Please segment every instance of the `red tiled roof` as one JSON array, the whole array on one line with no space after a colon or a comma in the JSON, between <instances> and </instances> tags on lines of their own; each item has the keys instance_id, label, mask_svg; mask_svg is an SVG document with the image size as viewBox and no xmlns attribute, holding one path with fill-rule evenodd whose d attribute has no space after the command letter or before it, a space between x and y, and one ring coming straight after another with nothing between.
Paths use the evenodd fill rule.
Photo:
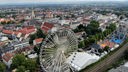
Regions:
<instances>
[{"instance_id":1,"label":"red tiled roof","mask_svg":"<svg viewBox=\"0 0 128 72\"><path fill-rule=\"evenodd\" d=\"M11 53L6 53L5 56L4 54L2 58L7 62L13 57L13 54Z\"/></svg>"},{"instance_id":2,"label":"red tiled roof","mask_svg":"<svg viewBox=\"0 0 128 72\"><path fill-rule=\"evenodd\" d=\"M14 34L17 35L22 32L15 31Z\"/></svg>"},{"instance_id":3,"label":"red tiled roof","mask_svg":"<svg viewBox=\"0 0 128 72\"><path fill-rule=\"evenodd\" d=\"M48 32L49 29L45 27L42 27L41 29L46 32Z\"/></svg>"},{"instance_id":4,"label":"red tiled roof","mask_svg":"<svg viewBox=\"0 0 128 72\"><path fill-rule=\"evenodd\" d=\"M3 26L0 26L0 30L4 29L3 28Z\"/></svg>"},{"instance_id":5,"label":"red tiled roof","mask_svg":"<svg viewBox=\"0 0 128 72\"><path fill-rule=\"evenodd\" d=\"M111 42L107 40L105 40L103 44L100 44L104 46L102 47L109 46L111 48L113 48L115 44L116 43Z\"/></svg>"},{"instance_id":6,"label":"red tiled roof","mask_svg":"<svg viewBox=\"0 0 128 72\"><path fill-rule=\"evenodd\" d=\"M46 22L45 22L43 26L44 26L50 29L54 26L53 24Z\"/></svg>"},{"instance_id":7,"label":"red tiled roof","mask_svg":"<svg viewBox=\"0 0 128 72\"><path fill-rule=\"evenodd\" d=\"M25 28L30 29L35 29L35 27L33 26L28 26Z\"/></svg>"},{"instance_id":8,"label":"red tiled roof","mask_svg":"<svg viewBox=\"0 0 128 72\"><path fill-rule=\"evenodd\" d=\"M41 28L43 30L46 32L49 32L47 31L51 29L55 26L53 24L46 22L45 22Z\"/></svg>"},{"instance_id":9,"label":"red tiled roof","mask_svg":"<svg viewBox=\"0 0 128 72\"><path fill-rule=\"evenodd\" d=\"M18 31L24 34L28 34L34 32L35 31L35 27L33 26L28 26L30 27L26 27Z\"/></svg>"},{"instance_id":10,"label":"red tiled roof","mask_svg":"<svg viewBox=\"0 0 128 72\"><path fill-rule=\"evenodd\" d=\"M2 32L5 34L13 34L13 31L9 30L3 30Z\"/></svg>"},{"instance_id":11,"label":"red tiled roof","mask_svg":"<svg viewBox=\"0 0 128 72\"><path fill-rule=\"evenodd\" d=\"M0 46L6 45L5 44L5 42L0 42Z\"/></svg>"},{"instance_id":12,"label":"red tiled roof","mask_svg":"<svg viewBox=\"0 0 128 72\"><path fill-rule=\"evenodd\" d=\"M87 19L83 19L83 21L89 22L91 20Z\"/></svg>"},{"instance_id":13,"label":"red tiled roof","mask_svg":"<svg viewBox=\"0 0 128 72\"><path fill-rule=\"evenodd\" d=\"M14 52L13 53L17 54L27 51L31 50L35 47L33 46L27 46L29 47L25 47L21 49L18 49Z\"/></svg>"},{"instance_id":14,"label":"red tiled roof","mask_svg":"<svg viewBox=\"0 0 128 72\"><path fill-rule=\"evenodd\" d=\"M34 40L37 44L38 43L42 42L43 38L39 38Z\"/></svg>"}]
</instances>

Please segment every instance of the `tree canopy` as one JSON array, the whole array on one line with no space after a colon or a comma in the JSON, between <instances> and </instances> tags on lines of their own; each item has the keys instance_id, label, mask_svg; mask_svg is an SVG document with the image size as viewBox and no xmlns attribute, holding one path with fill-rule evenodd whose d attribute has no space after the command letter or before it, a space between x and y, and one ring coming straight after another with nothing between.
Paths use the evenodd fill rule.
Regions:
<instances>
[{"instance_id":1,"label":"tree canopy","mask_svg":"<svg viewBox=\"0 0 128 72\"><path fill-rule=\"evenodd\" d=\"M111 51L110 50L109 46L105 46L103 50L107 52Z\"/></svg>"},{"instance_id":2,"label":"tree canopy","mask_svg":"<svg viewBox=\"0 0 128 72\"><path fill-rule=\"evenodd\" d=\"M92 21L91 21L89 25L86 27L85 32L89 35L95 35L96 33L100 33L101 31L99 28L99 22L94 20Z\"/></svg>"},{"instance_id":3,"label":"tree canopy","mask_svg":"<svg viewBox=\"0 0 128 72\"><path fill-rule=\"evenodd\" d=\"M4 63L0 62L0 72L5 72L6 68L6 65Z\"/></svg>"},{"instance_id":4,"label":"tree canopy","mask_svg":"<svg viewBox=\"0 0 128 72\"><path fill-rule=\"evenodd\" d=\"M107 26L105 31L101 32L103 31L98 31L99 29L98 30L99 24L99 23L95 21L90 22L91 24L90 25L86 27L86 33L88 34L88 38L85 38L84 43L83 41L79 43L79 46L80 48L87 47L92 44L100 40L104 40L104 38L110 34L115 30L116 30L116 24L112 23L108 26Z\"/></svg>"},{"instance_id":5,"label":"tree canopy","mask_svg":"<svg viewBox=\"0 0 128 72\"><path fill-rule=\"evenodd\" d=\"M22 54L18 54L12 59L12 63L11 67L13 68L17 68L19 66L24 65L26 60L24 55Z\"/></svg>"},{"instance_id":6,"label":"tree canopy","mask_svg":"<svg viewBox=\"0 0 128 72\"><path fill-rule=\"evenodd\" d=\"M31 35L30 36L29 43L32 44L33 44L33 40L37 38L45 38L46 36L42 30L40 29L38 29L36 33Z\"/></svg>"},{"instance_id":7,"label":"tree canopy","mask_svg":"<svg viewBox=\"0 0 128 72\"><path fill-rule=\"evenodd\" d=\"M17 68L18 70L18 72L24 72L24 70L29 70L30 72L34 72L37 66L36 61L31 59L27 59L23 54L18 54L12 59L12 63L11 68L13 69Z\"/></svg>"},{"instance_id":8,"label":"tree canopy","mask_svg":"<svg viewBox=\"0 0 128 72\"><path fill-rule=\"evenodd\" d=\"M15 71L18 72L25 72L26 71L24 66L18 66L17 70Z\"/></svg>"},{"instance_id":9,"label":"tree canopy","mask_svg":"<svg viewBox=\"0 0 128 72\"><path fill-rule=\"evenodd\" d=\"M114 31L116 28L116 24L114 23L112 23L106 28L109 29L112 31Z\"/></svg>"}]
</instances>

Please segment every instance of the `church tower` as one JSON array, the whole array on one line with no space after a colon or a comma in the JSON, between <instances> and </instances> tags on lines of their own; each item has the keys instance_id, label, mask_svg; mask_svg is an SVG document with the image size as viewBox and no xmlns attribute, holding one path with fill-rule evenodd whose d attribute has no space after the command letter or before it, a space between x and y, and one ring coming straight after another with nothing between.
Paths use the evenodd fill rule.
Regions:
<instances>
[{"instance_id":1,"label":"church tower","mask_svg":"<svg viewBox=\"0 0 128 72\"><path fill-rule=\"evenodd\" d=\"M33 7L32 8L32 13L31 18L34 19L35 17L35 13Z\"/></svg>"}]
</instances>

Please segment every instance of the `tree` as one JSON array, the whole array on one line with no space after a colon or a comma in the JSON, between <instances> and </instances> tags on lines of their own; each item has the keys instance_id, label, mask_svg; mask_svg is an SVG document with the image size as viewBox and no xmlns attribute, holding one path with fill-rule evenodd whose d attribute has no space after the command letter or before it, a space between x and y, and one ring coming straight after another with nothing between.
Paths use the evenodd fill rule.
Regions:
<instances>
[{"instance_id":1,"label":"tree","mask_svg":"<svg viewBox=\"0 0 128 72\"><path fill-rule=\"evenodd\" d=\"M38 55L40 51L40 47L39 46L35 46L34 49L34 50Z\"/></svg>"},{"instance_id":2,"label":"tree","mask_svg":"<svg viewBox=\"0 0 128 72\"><path fill-rule=\"evenodd\" d=\"M26 70L24 66L18 66L17 70L15 71L18 72L25 72Z\"/></svg>"},{"instance_id":3,"label":"tree","mask_svg":"<svg viewBox=\"0 0 128 72\"><path fill-rule=\"evenodd\" d=\"M46 36L41 29L38 29L36 33L31 35L30 34L29 44L33 44L33 40L35 40L37 38L45 38Z\"/></svg>"},{"instance_id":4,"label":"tree","mask_svg":"<svg viewBox=\"0 0 128 72\"><path fill-rule=\"evenodd\" d=\"M42 30L40 29L38 29L36 35L38 38L45 38L46 36Z\"/></svg>"},{"instance_id":5,"label":"tree","mask_svg":"<svg viewBox=\"0 0 128 72\"><path fill-rule=\"evenodd\" d=\"M78 26L79 31L80 30L84 30L85 27L81 24Z\"/></svg>"},{"instance_id":6,"label":"tree","mask_svg":"<svg viewBox=\"0 0 128 72\"><path fill-rule=\"evenodd\" d=\"M109 29L112 31L114 31L116 28L116 24L114 23L112 23L106 28Z\"/></svg>"},{"instance_id":7,"label":"tree","mask_svg":"<svg viewBox=\"0 0 128 72\"><path fill-rule=\"evenodd\" d=\"M127 49L124 53L124 59L127 60L128 60L128 51Z\"/></svg>"},{"instance_id":8,"label":"tree","mask_svg":"<svg viewBox=\"0 0 128 72\"><path fill-rule=\"evenodd\" d=\"M96 43L94 42L96 41L94 37L88 39L90 44Z\"/></svg>"},{"instance_id":9,"label":"tree","mask_svg":"<svg viewBox=\"0 0 128 72\"><path fill-rule=\"evenodd\" d=\"M18 72L24 72L25 70L29 70L31 72L35 72L36 67L37 69L37 64L35 60L30 59L26 59L24 55L23 54L19 54L15 56L12 60L12 66L11 64L12 69L13 69L17 68L18 70Z\"/></svg>"},{"instance_id":10,"label":"tree","mask_svg":"<svg viewBox=\"0 0 128 72\"><path fill-rule=\"evenodd\" d=\"M31 34L33 35L30 35L29 44L33 44L33 40L36 39L36 35L35 34Z\"/></svg>"},{"instance_id":11,"label":"tree","mask_svg":"<svg viewBox=\"0 0 128 72\"><path fill-rule=\"evenodd\" d=\"M101 49L98 49L99 54L100 53L101 53L105 52Z\"/></svg>"},{"instance_id":12,"label":"tree","mask_svg":"<svg viewBox=\"0 0 128 72\"><path fill-rule=\"evenodd\" d=\"M104 48L104 52L105 51L109 52L110 50L111 49L107 46L105 46Z\"/></svg>"},{"instance_id":13,"label":"tree","mask_svg":"<svg viewBox=\"0 0 128 72\"><path fill-rule=\"evenodd\" d=\"M75 33L79 32L84 31L86 27L81 24L78 26L77 27L77 28L73 30Z\"/></svg>"},{"instance_id":14,"label":"tree","mask_svg":"<svg viewBox=\"0 0 128 72\"><path fill-rule=\"evenodd\" d=\"M85 45L84 41L82 41L78 44L78 48L86 47L85 46Z\"/></svg>"},{"instance_id":15,"label":"tree","mask_svg":"<svg viewBox=\"0 0 128 72\"><path fill-rule=\"evenodd\" d=\"M94 20L92 20L89 25L85 28L85 32L89 35L95 35L96 33L100 33L101 31L99 28L99 22Z\"/></svg>"},{"instance_id":16,"label":"tree","mask_svg":"<svg viewBox=\"0 0 128 72\"><path fill-rule=\"evenodd\" d=\"M125 17L122 16L120 16L120 20L121 20Z\"/></svg>"},{"instance_id":17,"label":"tree","mask_svg":"<svg viewBox=\"0 0 128 72\"><path fill-rule=\"evenodd\" d=\"M90 23L90 25L96 28L99 28L99 22L94 20L93 19Z\"/></svg>"},{"instance_id":18,"label":"tree","mask_svg":"<svg viewBox=\"0 0 128 72\"><path fill-rule=\"evenodd\" d=\"M26 59L24 55L22 54L17 54L12 60L11 68L13 69L18 67L19 66L24 65L26 61Z\"/></svg>"},{"instance_id":19,"label":"tree","mask_svg":"<svg viewBox=\"0 0 128 72\"><path fill-rule=\"evenodd\" d=\"M2 22L0 23L2 24L6 24L6 22L4 21Z\"/></svg>"},{"instance_id":20,"label":"tree","mask_svg":"<svg viewBox=\"0 0 128 72\"><path fill-rule=\"evenodd\" d=\"M86 47L87 47L91 44L92 44L90 40L91 39L85 39L84 42Z\"/></svg>"},{"instance_id":21,"label":"tree","mask_svg":"<svg viewBox=\"0 0 128 72\"><path fill-rule=\"evenodd\" d=\"M37 66L36 61L34 60L28 59L26 62L25 66L27 70L30 70L30 72L35 72L35 70Z\"/></svg>"},{"instance_id":22,"label":"tree","mask_svg":"<svg viewBox=\"0 0 128 72\"><path fill-rule=\"evenodd\" d=\"M71 14L71 18L75 18L75 15L73 14Z\"/></svg>"},{"instance_id":23,"label":"tree","mask_svg":"<svg viewBox=\"0 0 128 72\"><path fill-rule=\"evenodd\" d=\"M1 62L0 63L0 72L5 72L6 68L5 64Z\"/></svg>"}]
</instances>

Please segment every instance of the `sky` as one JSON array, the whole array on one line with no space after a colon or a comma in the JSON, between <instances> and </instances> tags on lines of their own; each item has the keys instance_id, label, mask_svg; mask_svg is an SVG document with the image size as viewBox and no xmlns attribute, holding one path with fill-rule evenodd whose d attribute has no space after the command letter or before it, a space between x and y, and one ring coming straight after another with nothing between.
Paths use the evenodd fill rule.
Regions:
<instances>
[{"instance_id":1,"label":"sky","mask_svg":"<svg viewBox=\"0 0 128 72\"><path fill-rule=\"evenodd\" d=\"M67 2L71 2L74 1L72 2L83 1L104 1L102 2L107 1L122 1L120 2L128 1L128 0L0 0L0 4L4 4L17 3L60 3Z\"/></svg>"}]
</instances>

